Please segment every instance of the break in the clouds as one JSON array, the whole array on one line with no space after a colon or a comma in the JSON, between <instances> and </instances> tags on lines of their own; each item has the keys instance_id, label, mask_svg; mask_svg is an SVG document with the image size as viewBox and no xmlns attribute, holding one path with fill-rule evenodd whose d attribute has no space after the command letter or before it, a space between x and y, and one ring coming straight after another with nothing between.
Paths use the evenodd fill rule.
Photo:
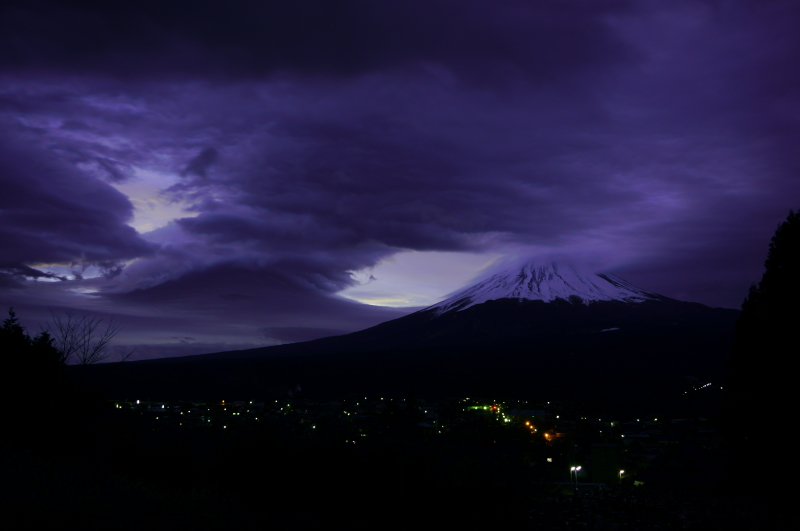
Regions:
<instances>
[{"instance_id":1,"label":"break in the clouds","mask_svg":"<svg viewBox=\"0 0 800 531\"><path fill-rule=\"evenodd\" d=\"M193 353L302 340L356 330L402 314L388 306L417 307L438 301L502 255L567 254L654 292L713 305L738 307L750 283L758 279L770 235L792 208L799 208L800 64L799 10L795 2L630 1L492 2L139 2L4 2L0 17L0 301L33 321L46 319L48 307L117 315L126 327L122 340L147 356Z\"/></svg>"}]
</instances>

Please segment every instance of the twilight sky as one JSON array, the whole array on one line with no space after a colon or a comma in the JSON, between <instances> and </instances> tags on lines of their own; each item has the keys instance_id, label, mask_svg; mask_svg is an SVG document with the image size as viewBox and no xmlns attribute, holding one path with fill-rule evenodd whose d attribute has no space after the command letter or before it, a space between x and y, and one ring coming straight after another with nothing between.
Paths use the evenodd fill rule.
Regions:
<instances>
[{"instance_id":1,"label":"twilight sky","mask_svg":"<svg viewBox=\"0 0 800 531\"><path fill-rule=\"evenodd\" d=\"M13 307L34 333L53 309L112 315L125 327L115 342L119 348L137 347L136 358L190 354L277 344L358 330L441 300L500 257L554 254L570 255L656 293L715 306L739 307L751 282L759 280L771 235L800 200L800 4L794 0L569 0L549 1L403 0L251 0L6 1L0 8L0 306Z\"/></svg>"}]
</instances>

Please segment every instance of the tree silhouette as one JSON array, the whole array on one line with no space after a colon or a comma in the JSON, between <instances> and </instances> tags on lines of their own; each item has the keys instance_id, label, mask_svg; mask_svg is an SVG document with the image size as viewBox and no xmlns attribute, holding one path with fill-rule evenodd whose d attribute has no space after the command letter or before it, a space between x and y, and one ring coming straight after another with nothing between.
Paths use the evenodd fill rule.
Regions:
<instances>
[{"instance_id":1,"label":"tree silhouette","mask_svg":"<svg viewBox=\"0 0 800 531\"><path fill-rule=\"evenodd\" d=\"M0 403L3 417L5 439L9 441L20 441L27 445L37 442L43 426L55 426L53 415L57 415L68 391L68 384L59 352L53 344L53 339L48 332L42 332L31 338L19 322L12 308L0 327L0 355L2 359L2 369L0 373Z\"/></svg>"},{"instance_id":2,"label":"tree silhouette","mask_svg":"<svg viewBox=\"0 0 800 531\"><path fill-rule=\"evenodd\" d=\"M15 367L18 378L21 370L24 375L30 372L51 373L63 367L64 363L51 335L46 330L32 338L27 334L24 327L20 324L12 307L9 311L9 317L3 321L0 331L0 350L3 355L3 362L7 368Z\"/></svg>"},{"instance_id":3,"label":"tree silhouette","mask_svg":"<svg viewBox=\"0 0 800 531\"><path fill-rule=\"evenodd\" d=\"M737 323L725 387L726 400L723 412L723 424L730 446L731 471L735 477L751 484L778 486L786 474L782 461L785 457L775 442L775 431L785 427L793 417L798 401L795 391L795 370L791 368L799 354L797 327L800 322L800 212L792 212L784 222L779 225L770 243L764 274L759 284L751 286Z\"/></svg>"},{"instance_id":4,"label":"tree silhouette","mask_svg":"<svg viewBox=\"0 0 800 531\"><path fill-rule=\"evenodd\" d=\"M17 351L26 347L29 342L29 338L25 332L25 329L20 325L13 308L9 308L9 317L3 321L3 325L0 328L0 343L6 356L13 352Z\"/></svg>"},{"instance_id":5,"label":"tree silhouette","mask_svg":"<svg viewBox=\"0 0 800 531\"><path fill-rule=\"evenodd\" d=\"M85 314L79 314L68 310L62 314L51 311L52 322L48 327L48 331L53 337L55 346L60 353L61 361L65 364L90 365L101 362L108 358L109 354L107 347L111 340L121 331L122 326L114 320L113 315L103 327L103 319ZM134 351L121 355L120 361L126 361Z\"/></svg>"}]
</instances>

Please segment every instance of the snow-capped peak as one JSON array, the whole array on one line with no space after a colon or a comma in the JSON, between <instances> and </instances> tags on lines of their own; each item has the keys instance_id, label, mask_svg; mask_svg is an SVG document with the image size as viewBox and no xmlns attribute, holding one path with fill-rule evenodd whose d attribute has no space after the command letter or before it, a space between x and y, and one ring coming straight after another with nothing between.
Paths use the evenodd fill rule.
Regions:
<instances>
[{"instance_id":1,"label":"snow-capped peak","mask_svg":"<svg viewBox=\"0 0 800 531\"><path fill-rule=\"evenodd\" d=\"M541 263L529 262L523 265L499 272L477 283L426 309L434 309L440 314L454 309L460 311L475 305L491 300L506 298L536 300L551 302L558 298L570 301L570 297L578 296L585 305L595 301L620 301L634 303L659 299L658 295L637 288L616 276L608 274L598 274L582 272L567 263L547 262Z\"/></svg>"}]
</instances>

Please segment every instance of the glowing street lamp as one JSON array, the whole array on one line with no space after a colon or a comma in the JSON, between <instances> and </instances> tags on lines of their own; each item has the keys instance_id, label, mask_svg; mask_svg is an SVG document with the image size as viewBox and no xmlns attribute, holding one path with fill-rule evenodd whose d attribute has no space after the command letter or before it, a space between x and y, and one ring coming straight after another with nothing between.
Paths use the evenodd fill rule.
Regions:
<instances>
[{"instance_id":1,"label":"glowing street lamp","mask_svg":"<svg viewBox=\"0 0 800 531\"><path fill-rule=\"evenodd\" d=\"M575 485L577 488L578 482L578 473L581 469L581 466L574 466L570 468L571 472L571 477L573 473L575 477Z\"/></svg>"},{"instance_id":2,"label":"glowing street lamp","mask_svg":"<svg viewBox=\"0 0 800 531\"><path fill-rule=\"evenodd\" d=\"M620 470L619 473L619 480L621 481L623 476L625 472L624 470Z\"/></svg>"}]
</instances>

